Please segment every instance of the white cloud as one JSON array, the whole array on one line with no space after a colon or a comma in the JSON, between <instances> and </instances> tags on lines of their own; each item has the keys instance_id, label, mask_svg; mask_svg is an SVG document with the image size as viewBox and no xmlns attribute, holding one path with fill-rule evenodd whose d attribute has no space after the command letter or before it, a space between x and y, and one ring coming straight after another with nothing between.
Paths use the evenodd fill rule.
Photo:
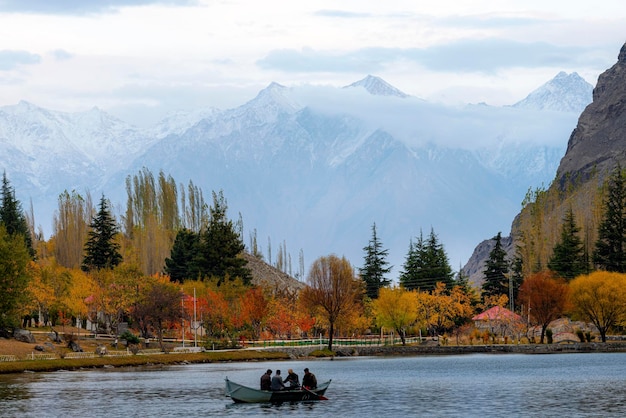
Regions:
<instances>
[{"instance_id":1,"label":"white cloud","mask_svg":"<svg viewBox=\"0 0 626 418\"><path fill-rule=\"evenodd\" d=\"M184 103L225 108L241 104L234 101L274 81L287 85L312 84L346 85L372 72L412 95L446 101L500 104L518 100L562 70L578 72L593 83L600 72L612 65L624 40L623 28L626 24L626 11L620 1L606 1L600 6L560 1L478 0L470 3L458 0L363 2L359 0L303 2L233 0L170 1L166 0L28 1L5 0L0 8L0 52L0 79L3 83L0 105L13 104L23 99L62 110L80 110L77 106L123 109L147 103L145 111L173 109ZM10 85L19 81L19 88Z\"/></svg>"}]
</instances>

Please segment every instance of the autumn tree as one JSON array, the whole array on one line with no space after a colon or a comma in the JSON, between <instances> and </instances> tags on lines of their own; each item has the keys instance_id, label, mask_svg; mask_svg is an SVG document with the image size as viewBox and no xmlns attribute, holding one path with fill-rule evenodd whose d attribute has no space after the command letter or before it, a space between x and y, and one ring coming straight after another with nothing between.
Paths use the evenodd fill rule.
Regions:
<instances>
[{"instance_id":1,"label":"autumn tree","mask_svg":"<svg viewBox=\"0 0 626 418\"><path fill-rule=\"evenodd\" d=\"M415 291L410 291L400 287L395 287L391 288L380 288L379 297L372 302L372 309L377 325L383 327L393 330L401 337L402 345L406 345L406 330L415 323L417 319L417 301Z\"/></svg>"},{"instance_id":2,"label":"autumn tree","mask_svg":"<svg viewBox=\"0 0 626 418\"><path fill-rule=\"evenodd\" d=\"M490 251L489 257L485 264L485 269L483 272L485 277L482 286L482 290L483 296L492 296L504 294L509 296L509 280L507 276L509 272L509 264L506 258L507 254L502 245L500 232L493 238L495 242L494 248Z\"/></svg>"},{"instance_id":3,"label":"autumn tree","mask_svg":"<svg viewBox=\"0 0 626 418\"><path fill-rule=\"evenodd\" d=\"M362 282L355 277L354 270L345 257L340 258L335 255L320 257L311 266L307 279L308 287L302 290L300 297L305 305L313 308L319 307L329 327L329 340L328 349L332 351L332 346L336 323L344 316L349 314L362 299L363 293Z\"/></svg>"},{"instance_id":4,"label":"autumn tree","mask_svg":"<svg viewBox=\"0 0 626 418\"><path fill-rule=\"evenodd\" d=\"M18 325L20 315L27 300L27 293L26 291L31 275L29 271L30 254L22 236L10 234L5 229L4 225L0 224L0 329L11 327Z\"/></svg>"},{"instance_id":5,"label":"autumn tree","mask_svg":"<svg viewBox=\"0 0 626 418\"><path fill-rule=\"evenodd\" d=\"M548 262L548 268L556 273L561 277L569 281L581 274L585 273L589 270L587 265L583 243L579 236L580 228L577 226L572 208L570 207L566 213L563 222L561 234L561 240L554 246L553 253Z\"/></svg>"},{"instance_id":6,"label":"autumn tree","mask_svg":"<svg viewBox=\"0 0 626 418\"><path fill-rule=\"evenodd\" d=\"M593 254L593 261L597 268L607 271L626 273L626 180L620 166L618 166L608 180L607 189L607 194L604 203L604 213L603 218L598 229L598 236Z\"/></svg>"},{"instance_id":7,"label":"autumn tree","mask_svg":"<svg viewBox=\"0 0 626 418\"><path fill-rule=\"evenodd\" d=\"M568 287L564 279L554 277L554 274L550 272L539 272L528 277L522 284L520 289L519 300L528 307L530 319L541 327L540 343L543 344L546 330L551 322L561 317L566 310L568 298Z\"/></svg>"},{"instance_id":8,"label":"autumn tree","mask_svg":"<svg viewBox=\"0 0 626 418\"><path fill-rule=\"evenodd\" d=\"M584 319L593 323L599 331L602 342L606 342L606 333L614 326L622 323L626 318L626 274L613 272L599 271L577 277L570 284L571 299L574 311Z\"/></svg>"},{"instance_id":9,"label":"autumn tree","mask_svg":"<svg viewBox=\"0 0 626 418\"><path fill-rule=\"evenodd\" d=\"M117 225L109 210L109 206L108 202L103 195L100 201L99 208L91 223L87 241L84 248L85 254L81 268L86 271L105 269L112 269L122 261L122 257L119 252L119 244L115 240L117 232Z\"/></svg>"},{"instance_id":10,"label":"autumn tree","mask_svg":"<svg viewBox=\"0 0 626 418\"><path fill-rule=\"evenodd\" d=\"M240 299L242 322L248 326L251 331L253 339L258 339L261 333L262 328L267 318L269 311L268 301L260 287L253 287L248 289L244 295Z\"/></svg>"},{"instance_id":11,"label":"autumn tree","mask_svg":"<svg viewBox=\"0 0 626 418\"><path fill-rule=\"evenodd\" d=\"M125 235L130 241L138 264L145 275L150 275L160 272L163 268L164 259L168 256L177 231L181 226L178 202L178 189L174 180L171 176L167 176L161 171L156 178L145 166L138 174L126 178L127 202L126 213L124 217Z\"/></svg>"},{"instance_id":12,"label":"autumn tree","mask_svg":"<svg viewBox=\"0 0 626 418\"><path fill-rule=\"evenodd\" d=\"M372 224L372 236L367 246L363 248L365 253L364 260L364 265L359 270L361 279L365 282L366 294L370 299L376 299L379 293L379 289L388 286L391 281L384 276L392 270L387 260L388 250L382 248L382 244L377 235L376 224Z\"/></svg>"},{"instance_id":13,"label":"autumn tree","mask_svg":"<svg viewBox=\"0 0 626 418\"><path fill-rule=\"evenodd\" d=\"M94 210L90 194L88 192L85 197L73 191L71 193L64 191L58 198L58 208L54 215L53 222L54 250L55 258L60 265L70 268L77 268L81 266L83 255L84 246L88 236L89 225L94 214Z\"/></svg>"},{"instance_id":14,"label":"autumn tree","mask_svg":"<svg viewBox=\"0 0 626 418\"><path fill-rule=\"evenodd\" d=\"M429 292L418 292L417 297L417 308L419 321L434 335L442 335L445 331L462 324L472 314L471 299L460 286L455 286L452 290L448 290L444 283L438 282L434 289Z\"/></svg>"},{"instance_id":15,"label":"autumn tree","mask_svg":"<svg viewBox=\"0 0 626 418\"><path fill-rule=\"evenodd\" d=\"M3 225L7 234L20 237L24 242L31 258L35 258L35 252L33 246L33 242L30 228L20 202L15 196L15 192L8 179L5 172L3 172L2 183L0 190L0 225Z\"/></svg>"},{"instance_id":16,"label":"autumn tree","mask_svg":"<svg viewBox=\"0 0 626 418\"><path fill-rule=\"evenodd\" d=\"M134 315L139 321L149 325L150 328L156 332L161 349L164 349L163 342L163 333L166 323L177 323L182 315L181 302L183 294L179 287L171 283L165 278L159 278L152 281L141 293L138 300L134 305L133 309Z\"/></svg>"}]
</instances>

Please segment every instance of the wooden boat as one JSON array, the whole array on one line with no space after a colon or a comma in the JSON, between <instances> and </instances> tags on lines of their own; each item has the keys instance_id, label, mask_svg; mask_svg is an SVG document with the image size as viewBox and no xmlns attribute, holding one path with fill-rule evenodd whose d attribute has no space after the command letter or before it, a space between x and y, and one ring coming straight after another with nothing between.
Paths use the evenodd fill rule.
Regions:
<instances>
[{"instance_id":1,"label":"wooden boat","mask_svg":"<svg viewBox=\"0 0 626 418\"><path fill-rule=\"evenodd\" d=\"M236 403L254 403L269 402L273 403L288 402L308 401L327 400L324 395L332 380L330 380L321 384L315 389L308 390L303 388L291 390L275 391L269 391L256 389L235 383L226 378L226 396L228 396Z\"/></svg>"}]
</instances>

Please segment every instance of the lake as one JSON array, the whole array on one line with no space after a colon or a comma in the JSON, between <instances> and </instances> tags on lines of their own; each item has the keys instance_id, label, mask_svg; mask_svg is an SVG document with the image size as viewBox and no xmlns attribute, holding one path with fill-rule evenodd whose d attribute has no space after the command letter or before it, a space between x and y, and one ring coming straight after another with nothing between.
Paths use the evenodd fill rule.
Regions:
<instances>
[{"instance_id":1,"label":"lake","mask_svg":"<svg viewBox=\"0 0 626 418\"><path fill-rule=\"evenodd\" d=\"M375 357L361 357L298 361L205 364L29 373L14 375L0 375L0 417L204 417L229 416L266 417L280 415L299 417L393 417L416 416L441 417L611 417L626 416L626 353L594 353L590 354L556 354L542 355L494 354L379 358ZM332 383L326 394L327 401L279 405L235 404L224 395L224 377L255 387L266 368L286 370L291 367L302 378L304 367L309 367L320 382L332 378Z\"/></svg>"}]
</instances>

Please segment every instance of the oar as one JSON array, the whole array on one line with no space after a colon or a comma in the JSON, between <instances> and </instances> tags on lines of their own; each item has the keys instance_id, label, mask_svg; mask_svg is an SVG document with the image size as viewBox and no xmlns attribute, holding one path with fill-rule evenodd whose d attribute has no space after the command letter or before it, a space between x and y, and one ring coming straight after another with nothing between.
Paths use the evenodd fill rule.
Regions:
<instances>
[{"instance_id":1,"label":"oar","mask_svg":"<svg viewBox=\"0 0 626 418\"><path fill-rule=\"evenodd\" d=\"M310 390L307 388L303 386L302 385L302 389L307 392L313 395L319 399L317 400L327 400L329 399L320 394L313 392L315 391Z\"/></svg>"}]
</instances>

